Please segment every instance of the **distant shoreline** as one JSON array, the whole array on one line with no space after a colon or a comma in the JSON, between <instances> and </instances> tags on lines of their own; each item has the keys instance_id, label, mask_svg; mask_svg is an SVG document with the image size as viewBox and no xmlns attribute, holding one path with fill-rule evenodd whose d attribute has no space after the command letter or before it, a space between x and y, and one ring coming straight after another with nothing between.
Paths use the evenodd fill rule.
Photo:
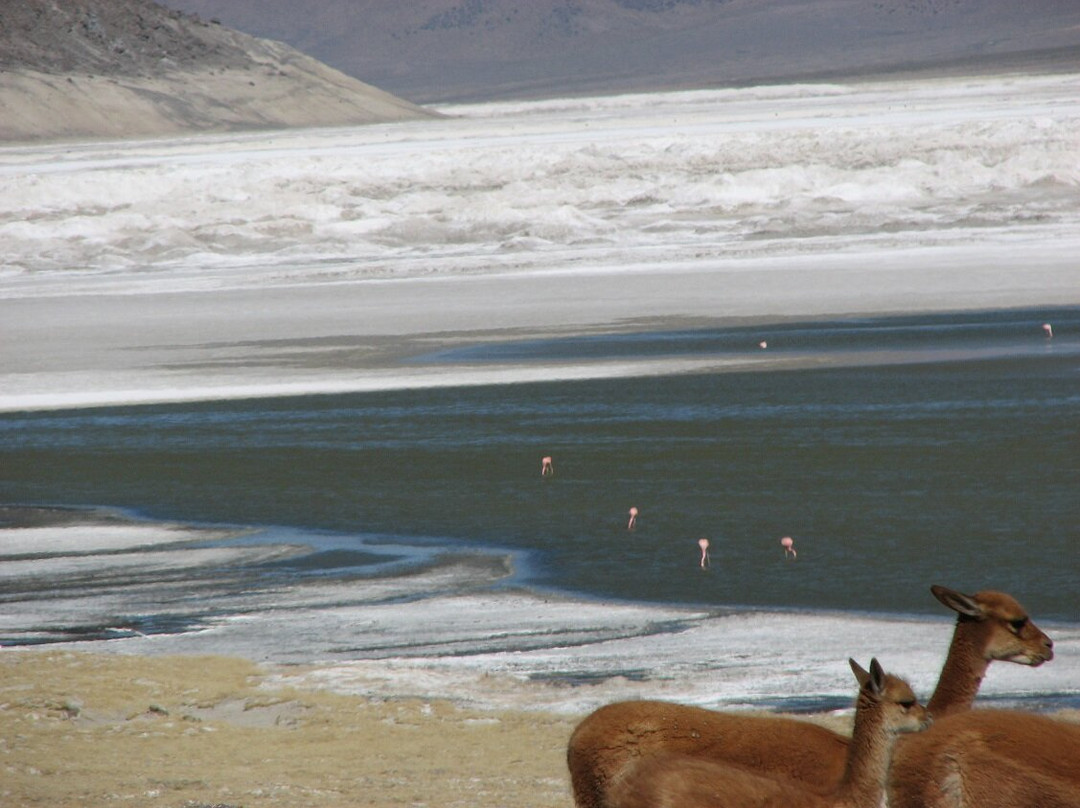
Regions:
<instances>
[{"instance_id":1,"label":"distant shoreline","mask_svg":"<svg viewBox=\"0 0 1080 808\"><path fill-rule=\"evenodd\" d=\"M419 94L417 103L426 107L494 102L534 101L641 93L736 89L782 85L843 83L857 85L883 82L943 80L1000 76L1036 76L1080 73L1080 47L1061 47L1004 54L974 55L923 62L899 63L868 68L763 73L753 76L716 81L715 77L697 75L671 76L653 81L636 76L633 83L617 79L582 80L570 87L555 83L538 83L535 87L518 86L501 91L488 91L483 94L459 93L428 97Z\"/></svg>"},{"instance_id":2,"label":"distant shoreline","mask_svg":"<svg viewBox=\"0 0 1080 808\"><path fill-rule=\"evenodd\" d=\"M1080 47L1064 47L999 55L973 55L927 62L891 65L856 71L840 70L826 70L739 82L731 86L739 87L766 84L830 83L837 82L856 84L902 81L931 81L935 79L950 80L969 78L978 79L996 76L1038 76L1080 73Z\"/></svg>"},{"instance_id":3,"label":"distant shoreline","mask_svg":"<svg viewBox=\"0 0 1080 808\"><path fill-rule=\"evenodd\" d=\"M812 271L816 285L791 309L753 291L738 301L730 292L728 272L707 266L620 276L617 295L603 297L613 278L585 272L554 280L543 275L500 275L277 286L215 290L213 308L204 305L209 293L159 292L141 296L141 316L105 342L82 338L80 330L122 315L132 305L130 293L0 299L11 343L22 345L20 362L35 365L35 352L47 348L28 336L40 321L83 323L63 338L64 352L48 357L56 371L21 375L12 366L0 397L0 412L70 409L506 384L797 367L797 359L762 351L717 355L572 357L539 361L477 361L465 359L411 364L403 359L463 347L602 334L643 333L728 326L873 317L1074 307L1080 304L1068 256L1047 265L1044 288L1027 288L1008 265L981 271L998 286L1015 286L1010 307L994 306L1001 292L984 297L964 285L962 272L954 280L910 267L853 281L849 265L864 260L852 255L831 270L797 261L765 262L761 269L799 284ZM518 328L495 324L479 330L490 301L511 296L533 301L518 314ZM319 338L319 331L331 317L347 320L358 301L366 313L364 334L349 338ZM649 304L653 290L677 284L687 290L677 296L684 313L679 317ZM197 344L171 343L184 322L198 318L204 323ZM234 317L233 312L257 309L274 313L275 333L265 333L263 322ZM916 287L922 278L918 302L896 303L892 290L895 285ZM710 317L712 302L727 293L731 315ZM266 367L259 357L269 351L288 358L284 365ZM88 355L96 354L100 372L84 370ZM592 300L586 307L564 307L567 300Z\"/></svg>"}]
</instances>

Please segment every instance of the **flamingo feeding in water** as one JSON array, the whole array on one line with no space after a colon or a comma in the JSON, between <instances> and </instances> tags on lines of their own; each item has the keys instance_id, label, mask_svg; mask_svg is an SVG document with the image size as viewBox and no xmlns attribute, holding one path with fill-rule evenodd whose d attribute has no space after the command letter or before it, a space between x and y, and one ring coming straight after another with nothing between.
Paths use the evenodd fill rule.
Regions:
<instances>
[{"instance_id":1,"label":"flamingo feeding in water","mask_svg":"<svg viewBox=\"0 0 1080 808\"><path fill-rule=\"evenodd\" d=\"M635 528L638 514L639 512L637 507L631 507L629 510L628 530L632 530Z\"/></svg>"},{"instance_id":2,"label":"flamingo feeding in water","mask_svg":"<svg viewBox=\"0 0 1080 808\"><path fill-rule=\"evenodd\" d=\"M703 570L709 566L709 555L708 551L709 545L709 540L706 538L702 538L697 541L701 551L700 565Z\"/></svg>"},{"instance_id":3,"label":"flamingo feeding in water","mask_svg":"<svg viewBox=\"0 0 1080 808\"><path fill-rule=\"evenodd\" d=\"M553 465L553 461L551 456L546 456L542 458L542 467L541 472L542 476L553 476L554 472Z\"/></svg>"},{"instance_id":4,"label":"flamingo feeding in water","mask_svg":"<svg viewBox=\"0 0 1080 808\"><path fill-rule=\"evenodd\" d=\"M793 559L797 558L797 552L794 547L793 539L789 536L781 538L780 542L784 549L785 553L785 557Z\"/></svg>"},{"instance_id":5,"label":"flamingo feeding in water","mask_svg":"<svg viewBox=\"0 0 1080 808\"><path fill-rule=\"evenodd\" d=\"M1053 338L1053 331L1051 323L1045 323L1042 326L1048 340Z\"/></svg>"}]
</instances>

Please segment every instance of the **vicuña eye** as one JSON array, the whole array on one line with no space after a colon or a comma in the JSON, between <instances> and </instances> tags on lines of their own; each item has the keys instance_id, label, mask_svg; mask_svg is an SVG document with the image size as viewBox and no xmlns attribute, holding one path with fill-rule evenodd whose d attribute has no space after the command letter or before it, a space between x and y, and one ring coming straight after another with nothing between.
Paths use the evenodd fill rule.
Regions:
<instances>
[{"instance_id":1,"label":"vicu\u00f1a eye","mask_svg":"<svg viewBox=\"0 0 1080 808\"><path fill-rule=\"evenodd\" d=\"M1019 618L1009 622L1009 626L1014 633L1018 633L1024 629L1028 623L1028 618Z\"/></svg>"},{"instance_id":2,"label":"vicu\u00f1a eye","mask_svg":"<svg viewBox=\"0 0 1080 808\"><path fill-rule=\"evenodd\" d=\"M901 707L906 711L909 711L915 706L916 702L915 700L910 700L906 701L898 702Z\"/></svg>"}]
</instances>

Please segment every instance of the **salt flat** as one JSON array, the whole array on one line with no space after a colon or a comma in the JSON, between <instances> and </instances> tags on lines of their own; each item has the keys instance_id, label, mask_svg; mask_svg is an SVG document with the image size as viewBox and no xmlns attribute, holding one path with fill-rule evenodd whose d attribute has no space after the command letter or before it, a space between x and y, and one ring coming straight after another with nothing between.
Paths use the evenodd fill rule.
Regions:
<instances>
[{"instance_id":1,"label":"salt flat","mask_svg":"<svg viewBox=\"0 0 1080 808\"><path fill-rule=\"evenodd\" d=\"M0 149L0 235L6 245L0 284L0 409L12 410L701 370L709 363L577 363L543 367L402 365L400 360L436 347L519 337L801 317L1073 305L1080 303L1078 169L1080 104L1076 76L960 78L857 85L806 85L446 108L447 119L357 128Z\"/></svg>"}]
</instances>

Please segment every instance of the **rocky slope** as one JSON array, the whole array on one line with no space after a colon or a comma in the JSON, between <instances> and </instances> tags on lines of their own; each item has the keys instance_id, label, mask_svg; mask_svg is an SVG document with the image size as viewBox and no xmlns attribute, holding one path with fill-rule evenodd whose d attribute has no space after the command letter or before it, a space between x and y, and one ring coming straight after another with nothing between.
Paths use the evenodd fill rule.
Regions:
<instances>
[{"instance_id":1,"label":"rocky slope","mask_svg":"<svg viewBox=\"0 0 1080 808\"><path fill-rule=\"evenodd\" d=\"M12 0L0 4L0 142L68 138L148 136L188 132L372 123L425 116L432 113L332 69L285 44L256 38L146 0Z\"/></svg>"}]
</instances>

